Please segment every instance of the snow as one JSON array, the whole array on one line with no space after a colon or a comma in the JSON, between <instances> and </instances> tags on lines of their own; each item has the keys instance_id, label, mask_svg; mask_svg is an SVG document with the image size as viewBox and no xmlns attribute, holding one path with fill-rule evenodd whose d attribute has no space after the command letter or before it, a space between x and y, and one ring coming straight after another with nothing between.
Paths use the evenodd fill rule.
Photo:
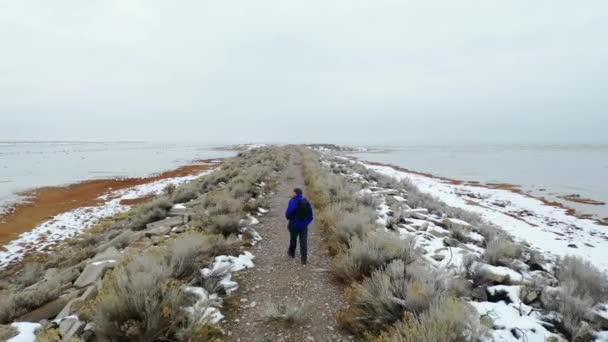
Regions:
<instances>
[{"instance_id":1,"label":"snow","mask_svg":"<svg viewBox=\"0 0 608 342\"><path fill-rule=\"evenodd\" d=\"M140 185L130 188L114 191L109 194L100 196L100 199L105 201L102 205L78 208L58 215L47 221L30 231L22 234L17 238L4 246L5 250L0 252L0 269L12 262L20 259L28 252L42 250L64 239L76 236L90 228L104 218L113 216L119 213L128 211L132 206L119 204L122 200L139 198L152 195L160 195L167 186L171 184L177 186L198 178L213 171L209 170L195 175L163 179L158 181Z\"/></svg>"},{"instance_id":2,"label":"snow","mask_svg":"<svg viewBox=\"0 0 608 342\"><path fill-rule=\"evenodd\" d=\"M456 185L439 179L397 170L390 167L363 164L368 168L400 180L407 179L417 186L420 191L427 193L439 199L448 205L479 214L485 221L499 226L518 240L525 241L546 254L557 256L573 255L581 257L589 261L602 270L608 270L608 230L592 220L578 218L567 214L564 209L546 205L540 200L524 195L501 189L493 189L469 185ZM570 248L570 244L575 244L577 248ZM521 215L522 211L530 215Z\"/></svg>"},{"instance_id":3,"label":"snow","mask_svg":"<svg viewBox=\"0 0 608 342\"><path fill-rule=\"evenodd\" d=\"M493 319L494 323L494 330L490 331L495 342L519 342L523 341L534 342L544 342L554 335L544 328L539 318L532 308L521 303L521 313L518 307L520 303L516 305L512 304L507 304L502 301L497 303L485 302L469 302L474 306L481 316L487 315ZM513 334L512 331L521 336L521 339L516 338Z\"/></svg>"},{"instance_id":4,"label":"snow","mask_svg":"<svg viewBox=\"0 0 608 342\"><path fill-rule=\"evenodd\" d=\"M238 283L232 280L232 273L247 269L254 267L253 261L254 257L251 253L247 251L237 257L231 256L219 256L215 258L212 269L205 268L200 271L204 279L209 277L212 272L218 270L223 271L224 269L226 273L222 278L219 283L224 289L225 293L229 295L240 287ZM201 287L195 287L189 286L184 288L185 291L196 296L198 300L190 307L186 307L183 309L196 319L200 321L208 321L213 324L219 323L224 317L218 307L222 306L222 300L217 293L209 294L207 290Z\"/></svg>"},{"instance_id":5,"label":"snow","mask_svg":"<svg viewBox=\"0 0 608 342\"><path fill-rule=\"evenodd\" d=\"M260 221L256 218L250 215L247 215L247 216L249 220L249 225L256 225L260 223Z\"/></svg>"},{"instance_id":6,"label":"snow","mask_svg":"<svg viewBox=\"0 0 608 342\"><path fill-rule=\"evenodd\" d=\"M235 272L240 271L245 269L249 269L254 267L253 259L256 258L249 252L247 251L237 257L231 256L217 256L214 261L212 271L223 268L227 268L231 272Z\"/></svg>"},{"instance_id":7,"label":"snow","mask_svg":"<svg viewBox=\"0 0 608 342\"><path fill-rule=\"evenodd\" d=\"M17 322L10 325L18 330L18 335L15 336L7 340L7 342L33 342L36 340L35 331L41 327L41 324L36 323L22 322Z\"/></svg>"},{"instance_id":8,"label":"snow","mask_svg":"<svg viewBox=\"0 0 608 342\"><path fill-rule=\"evenodd\" d=\"M187 207L185 205L181 204L176 204L171 208L174 209L187 209Z\"/></svg>"},{"instance_id":9,"label":"snow","mask_svg":"<svg viewBox=\"0 0 608 342\"><path fill-rule=\"evenodd\" d=\"M495 266L487 264L478 263L480 272L490 272L488 273L504 276L508 276L511 281L519 282L523 281L523 276L519 273L510 268L502 266Z\"/></svg>"},{"instance_id":10,"label":"snow","mask_svg":"<svg viewBox=\"0 0 608 342\"><path fill-rule=\"evenodd\" d=\"M221 302L216 294L209 295L207 291L203 288L197 287L185 287L184 291L192 294L197 297L197 301L191 306L183 309L200 322L208 322L212 324L216 324L224 319L224 317L218 308L211 306L216 302Z\"/></svg>"},{"instance_id":11,"label":"snow","mask_svg":"<svg viewBox=\"0 0 608 342\"><path fill-rule=\"evenodd\" d=\"M258 207L258 211L262 214L265 214L269 212L269 210L265 209L260 207L259 209Z\"/></svg>"},{"instance_id":12,"label":"snow","mask_svg":"<svg viewBox=\"0 0 608 342\"><path fill-rule=\"evenodd\" d=\"M608 331L603 331L595 333L596 342L608 342Z\"/></svg>"},{"instance_id":13,"label":"snow","mask_svg":"<svg viewBox=\"0 0 608 342\"><path fill-rule=\"evenodd\" d=\"M107 263L116 263L116 260L105 260L101 261L93 262L91 264L94 266L96 266Z\"/></svg>"}]
</instances>

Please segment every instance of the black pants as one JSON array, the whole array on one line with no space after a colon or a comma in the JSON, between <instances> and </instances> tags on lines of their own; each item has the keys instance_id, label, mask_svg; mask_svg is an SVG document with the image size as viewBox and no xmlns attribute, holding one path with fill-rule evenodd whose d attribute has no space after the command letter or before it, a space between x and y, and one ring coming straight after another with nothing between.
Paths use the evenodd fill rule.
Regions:
<instances>
[{"instance_id":1,"label":"black pants","mask_svg":"<svg viewBox=\"0 0 608 342\"><path fill-rule=\"evenodd\" d=\"M289 256L295 257L295 253L297 240L299 236L300 242L300 253L302 262L306 264L307 258L307 238L308 228L299 229L295 227L289 227L288 229L290 233L290 243L288 251Z\"/></svg>"}]
</instances>

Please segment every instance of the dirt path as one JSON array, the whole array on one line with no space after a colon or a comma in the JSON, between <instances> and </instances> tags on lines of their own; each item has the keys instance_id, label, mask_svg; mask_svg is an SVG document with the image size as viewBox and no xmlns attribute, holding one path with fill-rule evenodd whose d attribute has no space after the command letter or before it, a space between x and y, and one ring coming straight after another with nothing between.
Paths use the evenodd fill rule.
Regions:
<instances>
[{"instance_id":1,"label":"dirt path","mask_svg":"<svg viewBox=\"0 0 608 342\"><path fill-rule=\"evenodd\" d=\"M298 155L293 154L290 164L283 174L283 179L271 201L270 212L262 224L256 227L264 239L250 251L255 255L255 268L239 274L237 280L241 287L239 309L228 317L228 322L225 327L228 341L298 341L353 341L352 337L339 330L335 317L337 309L341 307L343 287L335 281L329 271L331 262L318 230L313 222L309 229L309 242L308 265L302 266L299 259L299 246L296 259L287 258L287 250L289 239L284 212L294 187L304 187ZM304 303L306 307L304 319L289 326L283 323L269 323L260 318L259 311L261 304L269 299L278 304L289 302Z\"/></svg>"}]
</instances>

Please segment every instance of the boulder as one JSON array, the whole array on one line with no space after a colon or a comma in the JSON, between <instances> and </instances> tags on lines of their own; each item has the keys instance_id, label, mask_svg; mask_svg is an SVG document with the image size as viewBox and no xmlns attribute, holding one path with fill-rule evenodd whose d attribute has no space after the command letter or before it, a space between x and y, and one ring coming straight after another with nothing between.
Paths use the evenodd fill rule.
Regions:
<instances>
[{"instance_id":1,"label":"boulder","mask_svg":"<svg viewBox=\"0 0 608 342\"><path fill-rule=\"evenodd\" d=\"M46 271L44 276L44 280L47 281L54 279L58 279L62 283L70 283L77 279L80 273L77 267L69 267L71 268L63 269L51 268Z\"/></svg>"},{"instance_id":2,"label":"boulder","mask_svg":"<svg viewBox=\"0 0 608 342\"><path fill-rule=\"evenodd\" d=\"M123 254L118 251L115 247L109 247L104 251L98 254L89 261L92 262L97 262L104 261L113 260L117 262L121 260L123 258Z\"/></svg>"},{"instance_id":3,"label":"boulder","mask_svg":"<svg viewBox=\"0 0 608 342\"><path fill-rule=\"evenodd\" d=\"M93 299L97 295L98 291L97 285L91 285L86 289L82 295L76 298L72 298L55 317L56 320L60 320L73 314L72 309L73 304L79 301L87 301Z\"/></svg>"},{"instance_id":4,"label":"boulder","mask_svg":"<svg viewBox=\"0 0 608 342\"><path fill-rule=\"evenodd\" d=\"M422 214L424 215L428 214L428 209L424 208L419 208L415 209L405 209L401 211L401 216L405 218L411 217L415 214ZM423 219L427 217L425 215L424 218Z\"/></svg>"},{"instance_id":5,"label":"boulder","mask_svg":"<svg viewBox=\"0 0 608 342\"><path fill-rule=\"evenodd\" d=\"M135 231L127 229L120 233L120 234L113 238L109 241L101 244L96 247L97 252L101 252L105 251L109 247L121 248L143 237L143 232L139 231Z\"/></svg>"},{"instance_id":6,"label":"boulder","mask_svg":"<svg viewBox=\"0 0 608 342\"><path fill-rule=\"evenodd\" d=\"M444 238L443 242L446 247L457 247L461 245L460 241L459 241L456 239L449 237L445 238Z\"/></svg>"},{"instance_id":7,"label":"boulder","mask_svg":"<svg viewBox=\"0 0 608 342\"><path fill-rule=\"evenodd\" d=\"M172 217L179 216L188 216L193 214L194 212L193 210L184 206L183 208L181 207L175 207L170 210L168 214L168 216Z\"/></svg>"},{"instance_id":8,"label":"boulder","mask_svg":"<svg viewBox=\"0 0 608 342\"><path fill-rule=\"evenodd\" d=\"M59 330L62 337L62 341L69 341L73 337L77 336L83 332L86 325L87 324L76 318L67 318L62 320L59 324Z\"/></svg>"},{"instance_id":9,"label":"boulder","mask_svg":"<svg viewBox=\"0 0 608 342\"><path fill-rule=\"evenodd\" d=\"M181 226L174 227L172 230L172 232L178 233L182 233L188 230L189 229L188 225L179 225Z\"/></svg>"},{"instance_id":10,"label":"boulder","mask_svg":"<svg viewBox=\"0 0 608 342\"><path fill-rule=\"evenodd\" d=\"M79 294L75 291L74 293L63 295L52 301L16 319L15 321L20 322L37 322L46 319L51 319L57 316L58 313L62 311L65 306Z\"/></svg>"},{"instance_id":11,"label":"boulder","mask_svg":"<svg viewBox=\"0 0 608 342\"><path fill-rule=\"evenodd\" d=\"M73 287L82 288L88 286L94 283L98 280L102 278L107 270L114 267L118 262L111 260L102 261L92 262L88 264L75 282Z\"/></svg>"},{"instance_id":12,"label":"boulder","mask_svg":"<svg viewBox=\"0 0 608 342\"><path fill-rule=\"evenodd\" d=\"M592 313L592 321L603 329L608 331L608 305L598 305Z\"/></svg>"},{"instance_id":13,"label":"boulder","mask_svg":"<svg viewBox=\"0 0 608 342\"><path fill-rule=\"evenodd\" d=\"M440 254L436 254L432 256L431 257L431 258L437 261L439 261L439 262L444 260L445 259L445 255Z\"/></svg>"},{"instance_id":14,"label":"boulder","mask_svg":"<svg viewBox=\"0 0 608 342\"><path fill-rule=\"evenodd\" d=\"M167 234L171 231L172 227L170 226L158 226L160 227L151 228L147 230L144 232L146 237L161 236L163 236Z\"/></svg>"},{"instance_id":15,"label":"boulder","mask_svg":"<svg viewBox=\"0 0 608 342\"><path fill-rule=\"evenodd\" d=\"M149 230L161 227L167 227L171 228L178 225L185 223L184 221L184 217L182 216L176 216L174 217L168 217L162 220L150 223L146 225L146 229Z\"/></svg>"},{"instance_id":16,"label":"boulder","mask_svg":"<svg viewBox=\"0 0 608 342\"><path fill-rule=\"evenodd\" d=\"M494 266L486 264L480 264L480 267L477 268L477 274L483 279L487 281L499 284L518 285L528 284L530 282L523 281L523 276L515 271L507 267L498 266Z\"/></svg>"},{"instance_id":17,"label":"boulder","mask_svg":"<svg viewBox=\"0 0 608 342\"><path fill-rule=\"evenodd\" d=\"M544 287L541 293L540 300L543 307L548 310L554 310L558 307L561 297L561 290L557 287Z\"/></svg>"},{"instance_id":18,"label":"boulder","mask_svg":"<svg viewBox=\"0 0 608 342\"><path fill-rule=\"evenodd\" d=\"M152 245L152 241L148 238L143 239L132 243L124 250L124 254L127 255L135 253L139 253Z\"/></svg>"},{"instance_id":19,"label":"boulder","mask_svg":"<svg viewBox=\"0 0 608 342\"><path fill-rule=\"evenodd\" d=\"M484 302L488 300L488 296L487 292L486 287L482 286L478 286L478 287L473 288L471 294L471 298L475 300L480 302Z\"/></svg>"}]
</instances>

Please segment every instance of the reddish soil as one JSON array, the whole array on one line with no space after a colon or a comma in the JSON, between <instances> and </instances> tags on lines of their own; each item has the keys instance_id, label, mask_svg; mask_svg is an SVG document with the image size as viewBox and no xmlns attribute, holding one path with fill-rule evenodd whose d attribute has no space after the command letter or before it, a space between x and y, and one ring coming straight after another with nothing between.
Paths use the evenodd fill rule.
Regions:
<instances>
[{"instance_id":1,"label":"reddish soil","mask_svg":"<svg viewBox=\"0 0 608 342\"><path fill-rule=\"evenodd\" d=\"M42 223L59 214L81 207L99 205L102 201L98 198L113 191L128 188L169 178L180 177L197 174L214 167L219 164L206 163L186 165L176 169L148 177L136 178L101 179L86 181L66 186L52 187L44 187L23 193L29 200L10 209L6 215L0 218L0 247L23 233L31 230ZM150 198L141 198L128 201L122 204L136 204L142 202Z\"/></svg>"},{"instance_id":2,"label":"reddish soil","mask_svg":"<svg viewBox=\"0 0 608 342\"><path fill-rule=\"evenodd\" d=\"M583 219L589 219L594 220L599 224L608 226L608 218L599 220L592 217L592 215L579 213L573 208L567 206L560 202L548 200L544 197L539 197L533 196L522 191L521 187L518 185L506 183L481 183L477 181L465 181L443 177L433 175L433 174L415 171L400 167L392 164L376 162L371 162L365 161L365 163L373 165L390 167L396 170L437 179L454 185L467 185L471 186L505 190L520 194L528 197L538 199L546 205L564 209L568 215ZM606 203L582 198L574 202L589 204L595 204L600 205ZM582 200L596 202L596 203L581 202Z\"/></svg>"},{"instance_id":3,"label":"reddish soil","mask_svg":"<svg viewBox=\"0 0 608 342\"><path fill-rule=\"evenodd\" d=\"M560 198L569 201L583 204L594 205L605 205L606 203L604 202L591 199L587 198L580 197L579 195L566 195L564 196L557 196Z\"/></svg>"}]
</instances>

